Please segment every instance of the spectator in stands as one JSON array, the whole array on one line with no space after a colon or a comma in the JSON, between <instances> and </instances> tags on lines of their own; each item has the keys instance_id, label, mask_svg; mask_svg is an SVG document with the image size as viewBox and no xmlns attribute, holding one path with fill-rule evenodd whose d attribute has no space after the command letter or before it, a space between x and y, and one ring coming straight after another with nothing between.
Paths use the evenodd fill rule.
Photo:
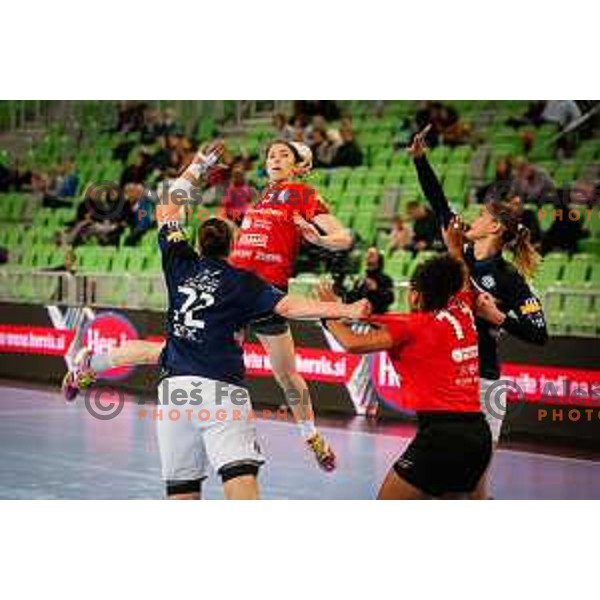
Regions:
<instances>
[{"instance_id":1,"label":"spectator in stands","mask_svg":"<svg viewBox=\"0 0 600 600\"><path fill-rule=\"evenodd\" d=\"M529 102L527 109L523 115L509 118L507 124L516 128L527 125L531 125L538 127L546 123L555 123L558 127L563 128L581 116L581 111L575 101L569 100L555 100L543 101L537 100Z\"/></svg>"},{"instance_id":2,"label":"spectator in stands","mask_svg":"<svg viewBox=\"0 0 600 600\"><path fill-rule=\"evenodd\" d=\"M123 172L120 179L120 185L123 189L127 183L144 183L145 179L148 175L151 162L151 157L144 150L138 150L135 158L132 164L128 165Z\"/></svg>"},{"instance_id":3,"label":"spectator in stands","mask_svg":"<svg viewBox=\"0 0 600 600\"><path fill-rule=\"evenodd\" d=\"M566 190L562 190L562 194L568 196L571 204L582 206L587 206L591 208L599 205L598 201L600 197L598 186L591 181L584 179L578 179L573 186ZM600 181L600 171L596 176Z\"/></svg>"},{"instance_id":4,"label":"spectator in stands","mask_svg":"<svg viewBox=\"0 0 600 600\"><path fill-rule=\"evenodd\" d=\"M412 201L407 204L407 210L408 216L412 223L413 235L412 243L409 248L415 252L423 250L430 250L439 248L441 244L439 229L434 213L425 205L416 201Z\"/></svg>"},{"instance_id":5,"label":"spectator in stands","mask_svg":"<svg viewBox=\"0 0 600 600\"><path fill-rule=\"evenodd\" d=\"M294 119L299 118L303 119L305 124L310 119L316 115L320 115L327 121L337 121L340 117L340 111L335 101L329 100L316 100L306 101L299 100L294 102Z\"/></svg>"},{"instance_id":6,"label":"spectator in stands","mask_svg":"<svg viewBox=\"0 0 600 600\"><path fill-rule=\"evenodd\" d=\"M535 203L539 205L557 202L557 193L556 188L552 179L546 170L521 158L515 165L513 181L513 191L524 203Z\"/></svg>"},{"instance_id":7,"label":"spectator in stands","mask_svg":"<svg viewBox=\"0 0 600 600\"><path fill-rule=\"evenodd\" d=\"M176 116L174 108L169 107L160 113L159 112L159 116L156 128L158 134L162 136L167 136L176 134L179 130L175 117Z\"/></svg>"},{"instance_id":8,"label":"spectator in stands","mask_svg":"<svg viewBox=\"0 0 600 600\"><path fill-rule=\"evenodd\" d=\"M365 257L366 272L364 277L360 278L346 295L345 302L354 302L362 299L366 299L371 303L374 314L384 314L394 302L394 284L392 279L384 273L384 256L374 247L370 247L367 251Z\"/></svg>"},{"instance_id":9,"label":"spectator in stands","mask_svg":"<svg viewBox=\"0 0 600 600\"><path fill-rule=\"evenodd\" d=\"M141 131L144 125L144 114L148 106L143 102L135 102L123 101L120 106L116 131L123 133L133 131Z\"/></svg>"},{"instance_id":10,"label":"spectator in stands","mask_svg":"<svg viewBox=\"0 0 600 600\"><path fill-rule=\"evenodd\" d=\"M72 197L76 195L79 183L79 178L75 171L73 161L65 161L60 168L59 175L56 182L56 195L61 198Z\"/></svg>"},{"instance_id":11,"label":"spectator in stands","mask_svg":"<svg viewBox=\"0 0 600 600\"><path fill-rule=\"evenodd\" d=\"M569 207L568 200L563 199L556 210L555 216L549 229L542 235L542 255L554 250L565 251L571 254L577 252L578 241L588 236L590 233L583 228L582 220L569 219Z\"/></svg>"},{"instance_id":12,"label":"spectator in stands","mask_svg":"<svg viewBox=\"0 0 600 600\"><path fill-rule=\"evenodd\" d=\"M331 165L334 148L327 136L326 130L321 128L313 129L312 136L312 143L310 146L313 156L313 167L318 168L327 167Z\"/></svg>"},{"instance_id":13,"label":"spectator in stands","mask_svg":"<svg viewBox=\"0 0 600 600\"><path fill-rule=\"evenodd\" d=\"M541 117L544 122L557 124L559 128L563 129L582 116L582 113L575 101L571 100L547 100Z\"/></svg>"},{"instance_id":14,"label":"spectator in stands","mask_svg":"<svg viewBox=\"0 0 600 600\"><path fill-rule=\"evenodd\" d=\"M294 133L294 128L288 124L286 114L279 112L273 115L272 120L273 125L274 129L274 137L278 139L283 139L287 141L292 141Z\"/></svg>"},{"instance_id":15,"label":"spectator in stands","mask_svg":"<svg viewBox=\"0 0 600 600\"><path fill-rule=\"evenodd\" d=\"M400 250L410 249L413 238L413 233L412 229L408 223L406 223L402 216L399 215L394 218L394 220L390 236L389 244L388 248L391 253Z\"/></svg>"},{"instance_id":16,"label":"spectator in stands","mask_svg":"<svg viewBox=\"0 0 600 600\"><path fill-rule=\"evenodd\" d=\"M170 157L172 146L171 136L163 135L158 137L157 141L158 143L158 148L152 156L151 161L152 169L161 173L164 173L168 167L170 162Z\"/></svg>"},{"instance_id":17,"label":"spectator in stands","mask_svg":"<svg viewBox=\"0 0 600 600\"><path fill-rule=\"evenodd\" d=\"M415 133L424 129L427 125L431 125L426 137L426 141L428 146L433 148L440 143L451 146L469 143L473 137L473 132L470 124L460 118L459 114L453 106L436 101L427 101L421 105L416 114L415 119L416 128Z\"/></svg>"},{"instance_id":18,"label":"spectator in stands","mask_svg":"<svg viewBox=\"0 0 600 600\"><path fill-rule=\"evenodd\" d=\"M8 192L13 184L15 178L13 173L11 169L7 166L1 163L0 164L0 192Z\"/></svg>"},{"instance_id":19,"label":"spectator in stands","mask_svg":"<svg viewBox=\"0 0 600 600\"><path fill-rule=\"evenodd\" d=\"M292 141L304 143L305 141L305 130L303 125L299 121L295 123L293 128Z\"/></svg>"},{"instance_id":20,"label":"spectator in stands","mask_svg":"<svg viewBox=\"0 0 600 600\"><path fill-rule=\"evenodd\" d=\"M331 166L338 167L356 167L363 164L363 153L355 140L352 128L346 125L340 129L341 143L336 149L331 162Z\"/></svg>"},{"instance_id":21,"label":"spectator in stands","mask_svg":"<svg viewBox=\"0 0 600 600\"><path fill-rule=\"evenodd\" d=\"M257 190L247 181L244 161L239 160L231 167L231 177L223 198L223 204L220 211L220 215L240 226L247 210L259 197Z\"/></svg>"},{"instance_id":22,"label":"spectator in stands","mask_svg":"<svg viewBox=\"0 0 600 600\"><path fill-rule=\"evenodd\" d=\"M128 215L128 223L130 230L129 234L125 241L125 245L130 246L136 245L139 241L154 225L154 204L147 194L143 185L139 183L130 183L125 186L124 195L130 209L124 213Z\"/></svg>"},{"instance_id":23,"label":"spectator in stands","mask_svg":"<svg viewBox=\"0 0 600 600\"><path fill-rule=\"evenodd\" d=\"M130 218L130 207L121 195L121 191L116 189L106 190L100 190L96 188L86 193L86 197L77 209L77 217L72 228L68 233L67 239L72 246L80 245L91 239L95 238L101 245L116 245Z\"/></svg>"},{"instance_id":24,"label":"spectator in stands","mask_svg":"<svg viewBox=\"0 0 600 600\"><path fill-rule=\"evenodd\" d=\"M52 189L49 175L44 172L33 172L31 179L31 186L33 193L41 197L41 203L44 208L66 208L71 206L70 201L61 200Z\"/></svg>"},{"instance_id":25,"label":"spectator in stands","mask_svg":"<svg viewBox=\"0 0 600 600\"><path fill-rule=\"evenodd\" d=\"M163 174L166 178L173 179L177 178L182 168L183 161L182 160L182 156L178 150L172 149L169 153L167 164L166 168L163 170Z\"/></svg>"},{"instance_id":26,"label":"spectator in stands","mask_svg":"<svg viewBox=\"0 0 600 600\"><path fill-rule=\"evenodd\" d=\"M494 181L478 188L476 192L476 198L479 203L484 202L486 196L493 187L499 184L508 187L512 185L513 177L513 160L511 156L507 156L499 159L496 164Z\"/></svg>"}]
</instances>

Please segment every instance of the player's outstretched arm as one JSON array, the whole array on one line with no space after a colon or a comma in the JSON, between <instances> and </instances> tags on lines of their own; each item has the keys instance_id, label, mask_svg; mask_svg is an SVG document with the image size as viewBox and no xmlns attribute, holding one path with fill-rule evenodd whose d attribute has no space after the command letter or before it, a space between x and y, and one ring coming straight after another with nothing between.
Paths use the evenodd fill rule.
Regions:
<instances>
[{"instance_id":1,"label":"player's outstretched arm","mask_svg":"<svg viewBox=\"0 0 600 600\"><path fill-rule=\"evenodd\" d=\"M371 305L367 300L363 300L350 304L344 304L334 301L324 301L314 300L292 295L287 295L276 305L275 310L276 313L288 319L302 320L303 319L345 319L358 320L366 318L371 314Z\"/></svg>"},{"instance_id":2,"label":"player's outstretched arm","mask_svg":"<svg viewBox=\"0 0 600 600\"><path fill-rule=\"evenodd\" d=\"M84 348L78 353L73 366L67 373L63 379L62 388L65 398L72 402L81 391L90 387L96 380L98 374L113 368L140 365L153 365L158 363L164 344L160 342L150 342L142 340L133 340L104 353L94 354L90 349Z\"/></svg>"},{"instance_id":3,"label":"player's outstretched arm","mask_svg":"<svg viewBox=\"0 0 600 600\"><path fill-rule=\"evenodd\" d=\"M427 134L432 125L427 125L423 130L415 135L411 145L408 149L408 152L413 158L419 182L424 194L435 214L441 228L445 229L454 215L442 188L441 184L431 166L426 155L427 146L425 140Z\"/></svg>"},{"instance_id":4,"label":"player's outstretched arm","mask_svg":"<svg viewBox=\"0 0 600 600\"><path fill-rule=\"evenodd\" d=\"M181 208L192 198L192 191L197 186L200 179L206 174L209 169L217 163L223 151L224 146L221 142L213 146L206 156L201 151L197 152L193 160L183 172L171 185L166 195L166 201L161 200L157 208L157 222L159 229L166 223L179 221L181 217Z\"/></svg>"},{"instance_id":5,"label":"player's outstretched arm","mask_svg":"<svg viewBox=\"0 0 600 600\"><path fill-rule=\"evenodd\" d=\"M350 326L340 321L330 320L326 320L326 326L343 348L348 352L355 354L365 354L392 349L394 343L392 338L386 329L378 329L365 333L359 334L354 332ZM330 286L321 285L316 288L317 295L321 301L328 302L339 302L339 298L335 295Z\"/></svg>"},{"instance_id":6,"label":"player's outstretched arm","mask_svg":"<svg viewBox=\"0 0 600 600\"><path fill-rule=\"evenodd\" d=\"M320 233L319 230L300 215L296 214L294 217L294 222L299 228L305 240L313 244L327 249L333 251L337 251L349 249L352 244L352 234L337 218L330 214L320 214L314 217L314 223L325 233Z\"/></svg>"}]
</instances>

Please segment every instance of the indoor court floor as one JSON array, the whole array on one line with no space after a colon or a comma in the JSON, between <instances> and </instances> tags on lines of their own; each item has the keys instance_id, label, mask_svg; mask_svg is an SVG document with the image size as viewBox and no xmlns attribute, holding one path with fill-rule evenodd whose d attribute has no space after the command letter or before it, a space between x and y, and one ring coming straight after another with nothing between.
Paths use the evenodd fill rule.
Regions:
<instances>
[{"instance_id":1,"label":"indoor court floor","mask_svg":"<svg viewBox=\"0 0 600 600\"><path fill-rule=\"evenodd\" d=\"M82 402L66 405L57 389L40 387L26 388L12 382L5 382L0 388L0 499L161 499L163 495L154 425L151 419L139 419L136 402L126 402L122 412L112 420L102 421L91 417ZM293 425L282 421L258 420L258 429L267 462L259 476L264 499L373 499L386 471L407 444L413 431L411 426L366 426L360 416L351 421L329 419L320 426L337 451L339 468L333 473L323 473L305 449ZM600 499L600 461L532 451L500 449L492 466L493 496L498 499ZM220 479L213 474L204 485L204 498L222 498Z\"/></svg>"}]
</instances>

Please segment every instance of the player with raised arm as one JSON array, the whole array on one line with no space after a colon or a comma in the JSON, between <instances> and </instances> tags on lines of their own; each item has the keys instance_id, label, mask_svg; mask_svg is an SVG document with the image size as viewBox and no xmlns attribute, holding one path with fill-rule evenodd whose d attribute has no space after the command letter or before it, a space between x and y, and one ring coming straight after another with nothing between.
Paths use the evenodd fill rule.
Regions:
<instances>
[{"instance_id":1,"label":"player with raised arm","mask_svg":"<svg viewBox=\"0 0 600 600\"><path fill-rule=\"evenodd\" d=\"M540 345L546 344L548 337L545 319L541 304L526 280L533 276L539 260L539 256L530 241L530 231L521 222L522 206L519 198L508 189L492 188L478 216L464 234L466 243L464 255L473 286L480 292L485 292L479 302L495 305L496 311L490 306L490 315L486 318L479 316L476 321L480 359L480 392L482 409L490 425L494 444L498 442L506 409L506 389L490 387L500 378L500 365L498 353L498 340L502 330L524 341ZM427 159L425 139L429 126L415 136L408 150L412 156L423 192L435 213L440 227L445 231L455 213L450 206L442 187ZM489 497L486 473L479 484L478 493L483 497ZM503 255L504 249L514 253L514 264L506 260Z\"/></svg>"},{"instance_id":2,"label":"player with raised arm","mask_svg":"<svg viewBox=\"0 0 600 600\"><path fill-rule=\"evenodd\" d=\"M219 408L245 412L240 407L227 405L227 398L237 393L244 374L242 350L235 339L236 332L251 322L271 319L275 315L284 318L361 318L369 314L371 308L365 301L340 309L340 305L289 296L265 282L254 273L233 266L227 262L232 242L232 234L227 222L212 218L200 227L198 236L200 256L188 243L179 222L181 206L172 200L176 193L189 193L196 179L214 159L200 154L170 190L168 203L158 207L159 239L169 298L167 340L159 355L163 380L167 380L172 388L185 391L188 400L198 383L210 390L202 405L216 409L215 401L218 388L222 396ZM223 422L214 419L198 424L184 420L157 420L163 473L169 497L199 497L200 482L205 476L208 463L212 464L223 479L226 498L257 497L256 475L261 459L255 447L255 431L242 414L240 418ZM133 362L156 362L156 345L138 344L126 356L124 347L117 359L126 364ZM67 373L64 388L70 396L83 386L74 385L78 372ZM159 387L160 404L166 404L165 387ZM88 372L104 365L88 365ZM243 408L247 414L249 407L247 402Z\"/></svg>"},{"instance_id":3,"label":"player with raised arm","mask_svg":"<svg viewBox=\"0 0 600 600\"><path fill-rule=\"evenodd\" d=\"M312 156L307 146L283 141L274 141L266 150L266 167L269 177L269 184L261 200L247 211L233 249L230 261L233 265L253 272L269 283L285 292L293 272L297 255L303 238L313 244L332 250L347 249L352 243L351 233L332 215L316 190L306 184L293 181L297 177L306 174L312 166ZM257 320L252 327L269 356L274 375L287 398L303 399L293 407L293 413L303 437L322 468L329 471L335 468L335 453L315 427L312 403L306 382L298 372L296 366L294 343L287 320L280 315L273 315L266 319ZM92 385L98 372L122 365L141 364L156 364L161 350L160 344L142 341L128 343L105 354L93 356L90 352L81 351L65 381L65 393L67 397L77 394L78 390ZM200 163L195 161L183 175L183 180L194 180Z\"/></svg>"},{"instance_id":4,"label":"player with raised arm","mask_svg":"<svg viewBox=\"0 0 600 600\"><path fill-rule=\"evenodd\" d=\"M364 354L386 350L400 378L403 405L417 411L418 429L416 436L388 473L378 493L378 499L474 498L478 482L488 467L492 446L490 428L481 410L479 398L479 365L474 313L477 304L474 292L465 289L466 270L458 259L448 255L429 260L418 267L411 281L409 294L410 314L389 314L371 319L378 327L366 333L356 333L347 323L327 321L325 326L348 352ZM319 287L319 298L333 302L336 298L329 288ZM480 309L485 313L489 307L484 306Z\"/></svg>"}]
</instances>

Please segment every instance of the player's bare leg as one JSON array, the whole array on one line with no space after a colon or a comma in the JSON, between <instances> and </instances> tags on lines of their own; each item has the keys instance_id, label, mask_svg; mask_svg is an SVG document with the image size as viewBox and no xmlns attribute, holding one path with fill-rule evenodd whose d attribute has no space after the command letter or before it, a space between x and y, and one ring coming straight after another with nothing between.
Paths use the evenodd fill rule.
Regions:
<instances>
[{"instance_id":1,"label":"player's bare leg","mask_svg":"<svg viewBox=\"0 0 600 600\"><path fill-rule=\"evenodd\" d=\"M81 390L89 388L96 380L97 375L104 371L119 367L139 365L152 365L157 364L164 345L162 342L151 342L140 340L134 340L112 349L108 352L94 355L90 350L84 348L77 355L72 369L68 371L63 380L62 387L66 400L73 401Z\"/></svg>"},{"instance_id":2,"label":"player's bare leg","mask_svg":"<svg viewBox=\"0 0 600 600\"><path fill-rule=\"evenodd\" d=\"M259 492L257 478L253 475L244 475L229 480L223 483L224 495L226 500L255 500L259 499Z\"/></svg>"},{"instance_id":3,"label":"player's bare leg","mask_svg":"<svg viewBox=\"0 0 600 600\"><path fill-rule=\"evenodd\" d=\"M308 387L303 377L297 372L294 342L290 330L280 335L257 335L260 341L269 356L274 376L283 391L287 400L292 398L299 400L291 405L292 412L310 449L315 455L320 466L325 470L330 471L335 469L335 456L334 452L315 427L313 406Z\"/></svg>"},{"instance_id":4,"label":"player's bare leg","mask_svg":"<svg viewBox=\"0 0 600 600\"><path fill-rule=\"evenodd\" d=\"M479 500L486 500L491 499L489 482L490 466L488 467L480 479L474 491L470 494L469 498ZM493 444L490 465L496 450L497 444Z\"/></svg>"},{"instance_id":5,"label":"player's bare leg","mask_svg":"<svg viewBox=\"0 0 600 600\"><path fill-rule=\"evenodd\" d=\"M167 497L168 500L201 500L201 492L192 492L190 493L174 494Z\"/></svg>"},{"instance_id":6,"label":"player's bare leg","mask_svg":"<svg viewBox=\"0 0 600 600\"><path fill-rule=\"evenodd\" d=\"M377 498L379 500L420 500L429 499L429 496L403 479L396 473L394 469L390 469L379 491Z\"/></svg>"}]
</instances>

